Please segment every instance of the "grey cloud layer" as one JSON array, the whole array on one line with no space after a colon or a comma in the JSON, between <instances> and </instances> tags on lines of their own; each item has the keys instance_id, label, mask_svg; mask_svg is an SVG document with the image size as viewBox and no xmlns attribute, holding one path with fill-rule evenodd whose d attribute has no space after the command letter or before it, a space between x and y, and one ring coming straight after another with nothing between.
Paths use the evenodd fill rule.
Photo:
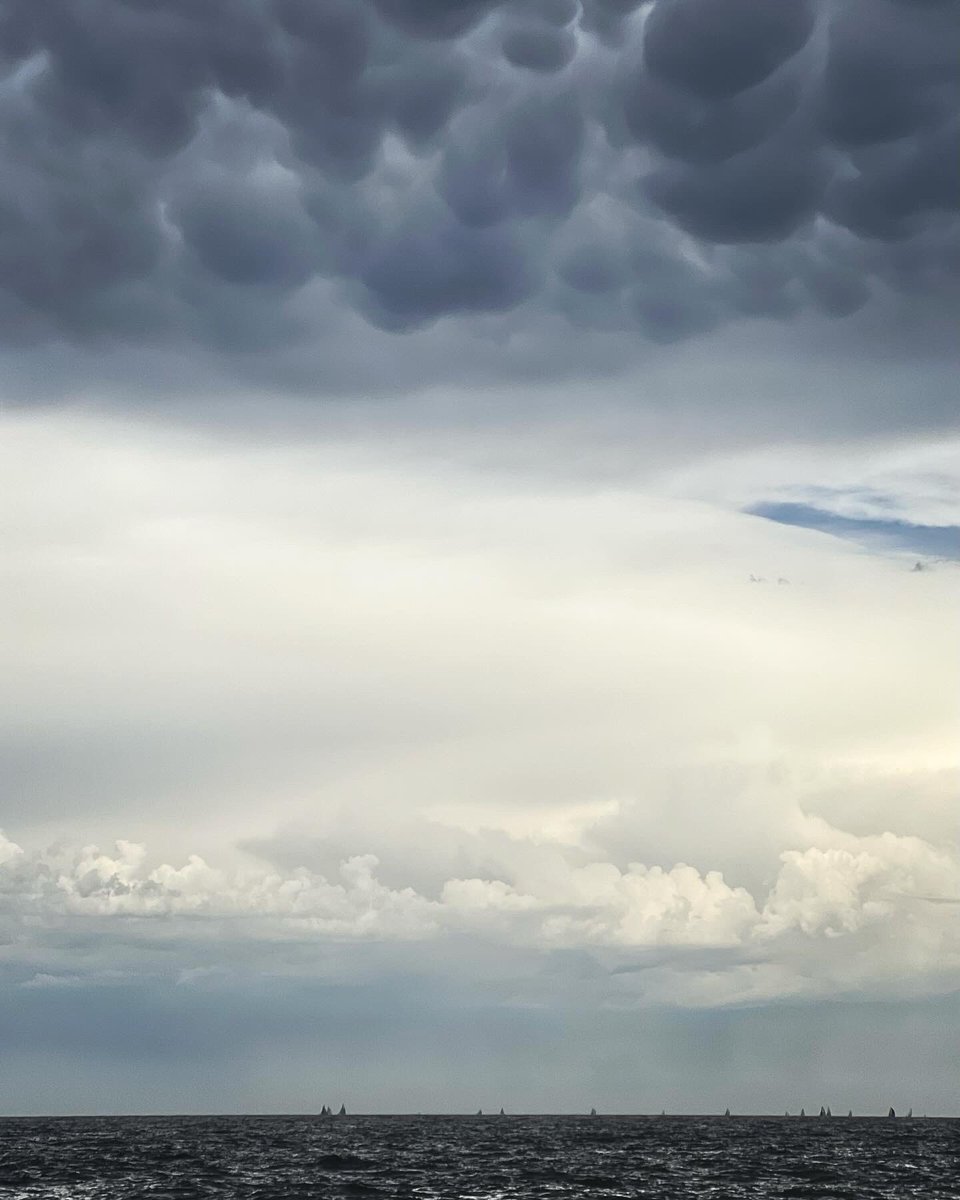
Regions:
<instances>
[{"instance_id":1,"label":"grey cloud layer","mask_svg":"<svg viewBox=\"0 0 960 1200\"><path fill-rule=\"evenodd\" d=\"M15 346L60 340L271 351L275 363L342 339L344 311L385 330L410 333L447 317L489 336L483 321L510 311L513 331L553 344L564 324L663 343L745 316L788 317L806 308L844 317L883 295L955 296L959 182L956 150L960 37L957 4L845 0L661 0L649 7L626 0L324 0L48 0L11 0L0 15L2 170L0 189L0 338Z\"/></svg>"}]
</instances>

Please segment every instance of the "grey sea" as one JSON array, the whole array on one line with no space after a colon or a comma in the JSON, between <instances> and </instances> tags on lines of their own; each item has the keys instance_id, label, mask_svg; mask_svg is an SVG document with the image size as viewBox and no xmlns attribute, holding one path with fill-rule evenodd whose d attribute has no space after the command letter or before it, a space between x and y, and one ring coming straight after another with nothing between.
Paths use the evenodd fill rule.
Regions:
<instances>
[{"instance_id":1,"label":"grey sea","mask_svg":"<svg viewBox=\"0 0 960 1200\"><path fill-rule=\"evenodd\" d=\"M772 1198L820 1200L938 1200L960 1196L960 1121L935 1119L586 1117L232 1117L24 1118L0 1120L0 1197L54 1200L167 1200L212 1197L282 1200L352 1197L442 1198L446 1200L504 1200L559 1197Z\"/></svg>"}]
</instances>

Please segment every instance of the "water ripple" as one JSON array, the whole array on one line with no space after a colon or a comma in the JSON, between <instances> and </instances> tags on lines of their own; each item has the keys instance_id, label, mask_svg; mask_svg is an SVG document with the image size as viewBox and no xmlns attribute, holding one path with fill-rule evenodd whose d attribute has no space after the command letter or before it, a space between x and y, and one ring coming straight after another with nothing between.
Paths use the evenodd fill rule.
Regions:
<instances>
[{"instance_id":1,"label":"water ripple","mask_svg":"<svg viewBox=\"0 0 960 1200\"><path fill-rule=\"evenodd\" d=\"M720 1200L959 1200L960 1121L947 1120L642 1118L464 1117L212 1117L208 1118L29 1118L0 1120L0 1200L346 1200L352 1198L400 1200L544 1200L556 1198Z\"/></svg>"}]
</instances>

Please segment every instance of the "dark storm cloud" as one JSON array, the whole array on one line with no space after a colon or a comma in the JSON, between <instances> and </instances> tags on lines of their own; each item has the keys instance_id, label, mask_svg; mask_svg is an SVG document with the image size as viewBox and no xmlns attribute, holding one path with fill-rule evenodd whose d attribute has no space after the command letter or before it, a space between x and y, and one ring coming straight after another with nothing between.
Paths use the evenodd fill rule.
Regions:
<instances>
[{"instance_id":1,"label":"dark storm cloud","mask_svg":"<svg viewBox=\"0 0 960 1200\"><path fill-rule=\"evenodd\" d=\"M671 165L650 175L645 183L650 196L692 234L708 242L734 243L783 240L809 219L820 192L820 171L817 162L765 142L760 148L732 156L717 164L694 168Z\"/></svg>"},{"instance_id":2,"label":"dark storm cloud","mask_svg":"<svg viewBox=\"0 0 960 1200\"><path fill-rule=\"evenodd\" d=\"M658 0L645 27L644 58L651 72L683 90L710 102L731 97L760 83L806 43L814 28L814 9L811 0L781 0L773 5L751 0Z\"/></svg>"},{"instance_id":3,"label":"dark storm cloud","mask_svg":"<svg viewBox=\"0 0 960 1200\"><path fill-rule=\"evenodd\" d=\"M370 319L386 328L406 328L446 314L507 310L518 304L530 290L530 280L522 243L508 231L468 228L450 219L447 214L400 229L374 256L362 279L371 297Z\"/></svg>"},{"instance_id":4,"label":"dark storm cloud","mask_svg":"<svg viewBox=\"0 0 960 1200\"><path fill-rule=\"evenodd\" d=\"M407 334L448 317L468 336L480 318L507 312L550 371L564 323L637 341L673 341L743 316L787 318L808 309L839 319L891 294L955 301L958 275L960 9L956 3L891 0L658 0L651 8L628 0L282 0L10 0L1 12L0 338L9 346L64 342L269 351L280 380L297 352L308 375L325 355L344 309L383 329Z\"/></svg>"},{"instance_id":5,"label":"dark storm cloud","mask_svg":"<svg viewBox=\"0 0 960 1200\"><path fill-rule=\"evenodd\" d=\"M512 64L535 71L548 72L559 70L571 61L576 51L576 31L571 26L579 11L579 5L573 0L531 0L527 3L518 3L506 8L503 22L502 45L504 55Z\"/></svg>"}]
</instances>

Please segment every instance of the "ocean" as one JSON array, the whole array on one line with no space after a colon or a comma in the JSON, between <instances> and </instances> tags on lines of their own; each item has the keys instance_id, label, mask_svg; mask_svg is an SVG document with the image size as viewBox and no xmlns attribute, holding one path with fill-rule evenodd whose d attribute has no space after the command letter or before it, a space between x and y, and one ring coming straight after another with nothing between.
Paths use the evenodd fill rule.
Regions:
<instances>
[{"instance_id":1,"label":"ocean","mask_svg":"<svg viewBox=\"0 0 960 1200\"><path fill-rule=\"evenodd\" d=\"M629 1197L795 1200L938 1200L960 1197L960 1121L941 1119L614 1117L382 1117L227 1116L221 1117L19 1118L0 1119L0 1197L69 1200L183 1200L206 1197L270 1200L364 1197L476 1200Z\"/></svg>"}]
</instances>

